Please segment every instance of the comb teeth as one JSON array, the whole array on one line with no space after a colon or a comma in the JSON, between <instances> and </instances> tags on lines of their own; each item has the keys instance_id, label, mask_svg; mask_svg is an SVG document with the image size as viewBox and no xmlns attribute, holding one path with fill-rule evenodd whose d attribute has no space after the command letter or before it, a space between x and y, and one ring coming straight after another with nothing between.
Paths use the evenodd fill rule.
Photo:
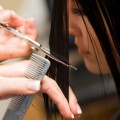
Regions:
<instances>
[{"instance_id":1,"label":"comb teeth","mask_svg":"<svg viewBox=\"0 0 120 120\"><path fill-rule=\"evenodd\" d=\"M26 96L18 96L20 95L12 97L12 101L11 99L9 106L7 107L9 108L15 112L15 111L20 110L17 108L20 108L23 103Z\"/></svg>"},{"instance_id":2,"label":"comb teeth","mask_svg":"<svg viewBox=\"0 0 120 120\"><path fill-rule=\"evenodd\" d=\"M44 76L45 75L47 70L48 70L50 63L48 60L36 54L32 54L31 59L30 57L31 63L30 65L29 65L27 70L25 74L25 77L32 79L34 79L38 80L38 79L42 80Z\"/></svg>"},{"instance_id":3,"label":"comb teeth","mask_svg":"<svg viewBox=\"0 0 120 120\"><path fill-rule=\"evenodd\" d=\"M3 120L22 120L26 111L30 104L34 96L35 95L25 95L27 96L22 95L19 95L12 97L10 103L6 112L4 116ZM50 61L49 60L42 57L38 55L33 53L31 56L30 60L30 64L29 64L25 73L24 76L28 78L28 79L32 79L39 80L41 81L46 73L50 65Z\"/></svg>"}]
</instances>

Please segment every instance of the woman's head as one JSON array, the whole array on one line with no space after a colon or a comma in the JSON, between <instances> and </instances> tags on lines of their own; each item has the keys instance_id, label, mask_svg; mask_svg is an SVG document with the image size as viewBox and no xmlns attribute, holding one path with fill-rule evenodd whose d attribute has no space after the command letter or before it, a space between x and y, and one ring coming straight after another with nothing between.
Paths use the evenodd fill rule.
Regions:
<instances>
[{"instance_id":1,"label":"woman's head","mask_svg":"<svg viewBox=\"0 0 120 120\"><path fill-rule=\"evenodd\" d=\"M96 73L100 73L104 74L108 73L112 73L113 76L118 89L119 89L120 81L119 83L120 77L120 56L120 31L119 33L120 25L120 18L118 14L116 14L120 12L120 8L119 7L120 5L118 0L106 0L108 1L100 0L69 0L69 33L75 35L75 42L78 47L78 49L79 53L83 56L86 66L91 72Z\"/></svg>"},{"instance_id":2,"label":"woman's head","mask_svg":"<svg viewBox=\"0 0 120 120\"><path fill-rule=\"evenodd\" d=\"M75 42L78 47L78 49L79 53L83 56L86 66L91 72L98 73L110 73L110 72L109 68L112 69L113 66L119 68L119 64L120 60L119 55L120 50L120 46L119 37L120 39L119 31L120 25L118 19L120 20L119 15L118 17L117 13L119 9L119 5L114 2L113 0L111 1L108 0L107 2L102 1L102 0L99 2L96 0L89 0L91 1L85 0L69 0L69 28L70 34L76 35L75 36ZM112 60L115 63L111 63ZM114 7L118 7L116 8L114 10ZM107 62L106 60L107 58ZM117 63L117 67L116 65Z\"/></svg>"},{"instance_id":3,"label":"woman's head","mask_svg":"<svg viewBox=\"0 0 120 120\"><path fill-rule=\"evenodd\" d=\"M78 51L79 53L84 59L85 64L88 69L89 70L94 73L100 73L100 69L102 73L106 73L109 72L109 69L107 64L105 60L105 55L104 57L103 51L98 40L98 38L95 33L95 32L92 27L88 19L84 13L82 13L83 17L77 12L78 10L77 5L74 1L70 0L69 5L69 19L70 17L69 22L69 31L71 35L72 33L75 37L75 42L78 48ZM103 66L99 66L98 62L102 65ZM89 32L91 36L91 39L88 33ZM83 12L82 10L81 12ZM85 18L84 19L84 20L82 19ZM87 26L87 30L86 28ZM97 59L98 58L100 59Z\"/></svg>"}]
</instances>

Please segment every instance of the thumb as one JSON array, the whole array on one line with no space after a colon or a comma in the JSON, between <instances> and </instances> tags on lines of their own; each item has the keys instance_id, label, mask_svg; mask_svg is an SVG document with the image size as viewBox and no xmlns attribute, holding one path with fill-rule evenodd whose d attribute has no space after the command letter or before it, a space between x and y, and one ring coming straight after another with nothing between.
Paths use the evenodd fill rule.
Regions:
<instances>
[{"instance_id":1,"label":"thumb","mask_svg":"<svg viewBox=\"0 0 120 120\"><path fill-rule=\"evenodd\" d=\"M38 80L34 80L21 77L14 78L0 77L0 96L2 96L12 94L21 94L23 95L28 94L32 94L37 93L40 89L40 81Z\"/></svg>"},{"instance_id":2,"label":"thumb","mask_svg":"<svg viewBox=\"0 0 120 120\"><path fill-rule=\"evenodd\" d=\"M17 15L14 11L8 10L0 10L0 22L4 24L8 24L13 27L19 27L23 25L24 25L25 20L21 17Z\"/></svg>"}]
</instances>

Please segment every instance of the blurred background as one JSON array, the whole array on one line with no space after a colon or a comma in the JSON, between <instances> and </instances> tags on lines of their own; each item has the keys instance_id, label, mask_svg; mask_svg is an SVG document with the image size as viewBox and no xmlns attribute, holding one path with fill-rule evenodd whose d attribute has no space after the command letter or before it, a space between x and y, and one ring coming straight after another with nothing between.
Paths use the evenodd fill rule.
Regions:
<instances>
[{"instance_id":1,"label":"blurred background","mask_svg":"<svg viewBox=\"0 0 120 120\"><path fill-rule=\"evenodd\" d=\"M71 70L70 71L70 84L72 87L74 92L78 99L80 105L82 109L83 113L81 116L80 120L113 120L113 119L119 108L119 102L117 96L115 87L114 82L111 76L110 75L106 75L104 76L91 74L85 67L82 58L78 55L77 50L77 49L74 44L74 36L70 36L70 63L76 66L78 69L77 71ZM14 11L18 14L26 18L34 18L35 20L36 25L38 29L39 35L39 39L38 37L39 42L48 47L48 44L49 36L51 21L50 23L51 18L52 4L53 0L18 0L0 0L0 5L5 9L9 9ZM8 100L0 100L0 111L0 120L2 120L2 112L4 112L8 104L10 99ZM42 108L40 109L44 109L44 105L37 105L39 104L36 105ZM31 120L33 119L28 119L26 116L26 120ZM35 118L35 120L39 120L39 118ZM39 99L41 102L42 100L39 97ZM36 99L38 100L38 97ZM43 120L45 119L40 119Z\"/></svg>"}]
</instances>

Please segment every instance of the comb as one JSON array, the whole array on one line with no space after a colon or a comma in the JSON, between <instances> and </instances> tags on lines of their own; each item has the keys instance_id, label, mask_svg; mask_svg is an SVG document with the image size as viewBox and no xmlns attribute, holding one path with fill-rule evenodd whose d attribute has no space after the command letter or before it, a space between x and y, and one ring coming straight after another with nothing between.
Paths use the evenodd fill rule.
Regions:
<instances>
[{"instance_id":1,"label":"comb","mask_svg":"<svg viewBox=\"0 0 120 120\"><path fill-rule=\"evenodd\" d=\"M17 95L12 97L7 109L2 120L23 120L25 114L30 104L33 99L34 95ZM30 64L29 64L25 74L24 75L26 78L31 79L39 80L41 81L46 73L50 66L50 61L47 59L41 56L34 53L33 53L30 58Z\"/></svg>"}]
</instances>

